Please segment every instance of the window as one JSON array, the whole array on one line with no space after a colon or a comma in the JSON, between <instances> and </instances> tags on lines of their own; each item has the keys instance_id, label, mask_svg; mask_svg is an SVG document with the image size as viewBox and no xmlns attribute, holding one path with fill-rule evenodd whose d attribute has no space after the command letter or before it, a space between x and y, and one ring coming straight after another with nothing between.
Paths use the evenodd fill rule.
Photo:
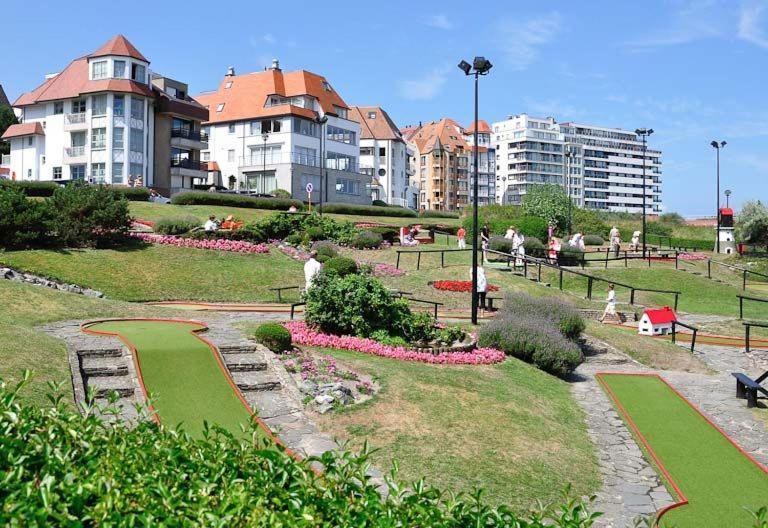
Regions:
<instances>
[{"instance_id":1,"label":"window","mask_svg":"<svg viewBox=\"0 0 768 528\"><path fill-rule=\"evenodd\" d=\"M235 150L233 149L231 149L227 151L227 161L230 162L234 162L235 160Z\"/></svg>"},{"instance_id":2,"label":"window","mask_svg":"<svg viewBox=\"0 0 768 528\"><path fill-rule=\"evenodd\" d=\"M103 182L105 178L105 163L93 163L91 166L91 179L97 182Z\"/></svg>"},{"instance_id":3,"label":"window","mask_svg":"<svg viewBox=\"0 0 768 528\"><path fill-rule=\"evenodd\" d=\"M144 153L143 135L143 131L141 129L131 128L130 131L130 152Z\"/></svg>"},{"instance_id":4,"label":"window","mask_svg":"<svg viewBox=\"0 0 768 528\"><path fill-rule=\"evenodd\" d=\"M114 71L113 78L125 78L125 71L126 65L125 61L119 60L114 60Z\"/></svg>"},{"instance_id":5,"label":"window","mask_svg":"<svg viewBox=\"0 0 768 528\"><path fill-rule=\"evenodd\" d=\"M113 95L113 116L124 116L125 110L125 97L122 95Z\"/></svg>"},{"instance_id":6,"label":"window","mask_svg":"<svg viewBox=\"0 0 768 528\"><path fill-rule=\"evenodd\" d=\"M225 106L225 103L219 103L217 106L217 110L216 108L217 113L221 113L223 110Z\"/></svg>"},{"instance_id":7,"label":"window","mask_svg":"<svg viewBox=\"0 0 768 528\"><path fill-rule=\"evenodd\" d=\"M129 177L133 179L140 178L142 177L143 169L142 164L138 163L129 163Z\"/></svg>"},{"instance_id":8,"label":"window","mask_svg":"<svg viewBox=\"0 0 768 528\"><path fill-rule=\"evenodd\" d=\"M376 112L375 112L371 111L373 112L368 112L368 118L371 119L375 119L376 117Z\"/></svg>"},{"instance_id":9,"label":"window","mask_svg":"<svg viewBox=\"0 0 768 528\"><path fill-rule=\"evenodd\" d=\"M92 78L95 80L107 78L108 76L108 61L103 60L101 61L94 62L92 66L93 72Z\"/></svg>"},{"instance_id":10,"label":"window","mask_svg":"<svg viewBox=\"0 0 768 528\"><path fill-rule=\"evenodd\" d=\"M334 105L334 110L336 113L338 117L346 119L348 115L348 110L345 108Z\"/></svg>"},{"instance_id":11,"label":"window","mask_svg":"<svg viewBox=\"0 0 768 528\"><path fill-rule=\"evenodd\" d=\"M372 156L374 153L374 148L372 147L360 147L360 156Z\"/></svg>"},{"instance_id":12,"label":"window","mask_svg":"<svg viewBox=\"0 0 768 528\"><path fill-rule=\"evenodd\" d=\"M81 180L85 178L85 174L86 166L84 165L72 165L70 168L70 178L74 180Z\"/></svg>"},{"instance_id":13,"label":"window","mask_svg":"<svg viewBox=\"0 0 768 528\"><path fill-rule=\"evenodd\" d=\"M202 154L202 160L206 162L210 161L210 152L208 151L204 151L200 154Z\"/></svg>"},{"instance_id":14,"label":"window","mask_svg":"<svg viewBox=\"0 0 768 528\"><path fill-rule=\"evenodd\" d=\"M132 72L131 79L138 82L142 83L146 83L146 71L144 66L138 64L132 63Z\"/></svg>"},{"instance_id":15,"label":"window","mask_svg":"<svg viewBox=\"0 0 768 528\"><path fill-rule=\"evenodd\" d=\"M33 142L33 138L34 137L30 136L27 138L27 142L28 146L32 146Z\"/></svg>"},{"instance_id":16,"label":"window","mask_svg":"<svg viewBox=\"0 0 768 528\"><path fill-rule=\"evenodd\" d=\"M139 121L143 121L144 109L144 103L143 99L135 98L137 97L131 97L131 117Z\"/></svg>"},{"instance_id":17,"label":"window","mask_svg":"<svg viewBox=\"0 0 768 528\"><path fill-rule=\"evenodd\" d=\"M296 146L294 153L294 162L300 164L314 166L318 166L317 153L316 149L306 147Z\"/></svg>"},{"instance_id":18,"label":"window","mask_svg":"<svg viewBox=\"0 0 768 528\"><path fill-rule=\"evenodd\" d=\"M355 170L355 157L335 152L328 152L326 159L326 168L349 171Z\"/></svg>"},{"instance_id":19,"label":"window","mask_svg":"<svg viewBox=\"0 0 768 528\"><path fill-rule=\"evenodd\" d=\"M315 137L319 137L319 129L316 123L302 118L294 117L293 120L293 132L304 135Z\"/></svg>"},{"instance_id":20,"label":"window","mask_svg":"<svg viewBox=\"0 0 768 528\"><path fill-rule=\"evenodd\" d=\"M92 98L92 116L101 116L106 115L107 103L107 97L106 93L101 95L97 95Z\"/></svg>"},{"instance_id":21,"label":"window","mask_svg":"<svg viewBox=\"0 0 768 528\"><path fill-rule=\"evenodd\" d=\"M360 194L360 182L356 180L347 179L341 178L337 178L336 183L337 193L341 194L358 195Z\"/></svg>"},{"instance_id":22,"label":"window","mask_svg":"<svg viewBox=\"0 0 768 528\"><path fill-rule=\"evenodd\" d=\"M91 132L91 149L102 149L106 148L106 128L94 128Z\"/></svg>"},{"instance_id":23,"label":"window","mask_svg":"<svg viewBox=\"0 0 768 528\"><path fill-rule=\"evenodd\" d=\"M54 115L63 114L64 111L63 106L64 106L63 102L54 102L54 104L53 111Z\"/></svg>"},{"instance_id":24,"label":"window","mask_svg":"<svg viewBox=\"0 0 768 528\"><path fill-rule=\"evenodd\" d=\"M225 83L225 89L230 89L232 87L233 83L232 81L227 81L229 82Z\"/></svg>"},{"instance_id":25,"label":"window","mask_svg":"<svg viewBox=\"0 0 768 528\"><path fill-rule=\"evenodd\" d=\"M113 148L120 149L124 148L124 128L120 127L115 127L113 130Z\"/></svg>"},{"instance_id":26,"label":"window","mask_svg":"<svg viewBox=\"0 0 768 528\"><path fill-rule=\"evenodd\" d=\"M78 113L85 113L86 109L86 101L83 99L79 100L76 100L72 101L72 108L71 113L75 114Z\"/></svg>"},{"instance_id":27,"label":"window","mask_svg":"<svg viewBox=\"0 0 768 528\"><path fill-rule=\"evenodd\" d=\"M113 162L112 167L112 184L119 183L123 183L123 163Z\"/></svg>"},{"instance_id":28,"label":"window","mask_svg":"<svg viewBox=\"0 0 768 528\"><path fill-rule=\"evenodd\" d=\"M265 133L280 132L282 127L282 122L278 119L266 119L268 120L250 122L251 135L255 135Z\"/></svg>"},{"instance_id":29,"label":"window","mask_svg":"<svg viewBox=\"0 0 768 528\"><path fill-rule=\"evenodd\" d=\"M328 140L330 140L355 145L355 132L344 129L334 126L328 125L326 128L326 136Z\"/></svg>"},{"instance_id":30,"label":"window","mask_svg":"<svg viewBox=\"0 0 768 528\"><path fill-rule=\"evenodd\" d=\"M233 134L235 133L235 125L234 123L230 123L228 126L228 133Z\"/></svg>"},{"instance_id":31,"label":"window","mask_svg":"<svg viewBox=\"0 0 768 528\"><path fill-rule=\"evenodd\" d=\"M62 167L58 166L60 167L53 167L53 172L52 172L54 180L58 180L62 178Z\"/></svg>"},{"instance_id":32,"label":"window","mask_svg":"<svg viewBox=\"0 0 768 528\"><path fill-rule=\"evenodd\" d=\"M379 156L382 157L386 156L386 148L384 147L380 147L379 150Z\"/></svg>"}]
</instances>

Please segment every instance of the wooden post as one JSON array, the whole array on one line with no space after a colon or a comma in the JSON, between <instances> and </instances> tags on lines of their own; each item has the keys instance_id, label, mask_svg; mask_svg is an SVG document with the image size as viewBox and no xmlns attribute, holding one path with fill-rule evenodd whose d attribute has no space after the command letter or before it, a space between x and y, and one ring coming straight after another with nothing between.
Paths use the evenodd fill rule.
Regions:
<instances>
[{"instance_id":1,"label":"wooden post","mask_svg":"<svg viewBox=\"0 0 768 528\"><path fill-rule=\"evenodd\" d=\"M747 270L744 270L743 273L743 284L742 288L745 292L746 289L747 279Z\"/></svg>"},{"instance_id":2,"label":"wooden post","mask_svg":"<svg viewBox=\"0 0 768 528\"><path fill-rule=\"evenodd\" d=\"M711 279L711 259L708 259L707 262L708 274L708 278Z\"/></svg>"},{"instance_id":3,"label":"wooden post","mask_svg":"<svg viewBox=\"0 0 768 528\"><path fill-rule=\"evenodd\" d=\"M746 352L750 352L750 328L751 328L749 324L745 325L745 342Z\"/></svg>"},{"instance_id":4,"label":"wooden post","mask_svg":"<svg viewBox=\"0 0 768 528\"><path fill-rule=\"evenodd\" d=\"M421 252L422 251L418 251L417 256L417 270L421 269L420 268Z\"/></svg>"},{"instance_id":5,"label":"wooden post","mask_svg":"<svg viewBox=\"0 0 768 528\"><path fill-rule=\"evenodd\" d=\"M633 288L631 288L630 297L630 305L634 305L635 295L635 289Z\"/></svg>"},{"instance_id":6,"label":"wooden post","mask_svg":"<svg viewBox=\"0 0 768 528\"><path fill-rule=\"evenodd\" d=\"M625 268L628 267L628 252L626 249L624 252L624 256Z\"/></svg>"},{"instance_id":7,"label":"wooden post","mask_svg":"<svg viewBox=\"0 0 768 528\"><path fill-rule=\"evenodd\" d=\"M541 283L541 273L542 267L541 263L538 263L538 282Z\"/></svg>"},{"instance_id":8,"label":"wooden post","mask_svg":"<svg viewBox=\"0 0 768 528\"><path fill-rule=\"evenodd\" d=\"M445 266L444 259L445 251L441 251L441 268L444 268Z\"/></svg>"},{"instance_id":9,"label":"wooden post","mask_svg":"<svg viewBox=\"0 0 768 528\"><path fill-rule=\"evenodd\" d=\"M743 297L739 296L739 319L742 320L743 318Z\"/></svg>"},{"instance_id":10,"label":"wooden post","mask_svg":"<svg viewBox=\"0 0 768 528\"><path fill-rule=\"evenodd\" d=\"M524 274L524 278L527 278L527 269L528 265L527 260L523 260Z\"/></svg>"},{"instance_id":11,"label":"wooden post","mask_svg":"<svg viewBox=\"0 0 768 528\"><path fill-rule=\"evenodd\" d=\"M438 318L438 305L436 302L434 305L434 319L437 320Z\"/></svg>"},{"instance_id":12,"label":"wooden post","mask_svg":"<svg viewBox=\"0 0 768 528\"><path fill-rule=\"evenodd\" d=\"M693 331L691 347L691 352L694 352L696 339L697 335L697 329L694 328Z\"/></svg>"},{"instance_id":13,"label":"wooden post","mask_svg":"<svg viewBox=\"0 0 768 528\"><path fill-rule=\"evenodd\" d=\"M588 277L587 297L587 299L591 300L592 298L593 281L593 277Z\"/></svg>"},{"instance_id":14,"label":"wooden post","mask_svg":"<svg viewBox=\"0 0 768 528\"><path fill-rule=\"evenodd\" d=\"M608 263L609 255L610 248L606 248L605 263L605 269L609 268L608 267Z\"/></svg>"},{"instance_id":15,"label":"wooden post","mask_svg":"<svg viewBox=\"0 0 768 528\"><path fill-rule=\"evenodd\" d=\"M679 269L678 260L679 253L676 249L675 252L675 268L676 270Z\"/></svg>"},{"instance_id":16,"label":"wooden post","mask_svg":"<svg viewBox=\"0 0 768 528\"><path fill-rule=\"evenodd\" d=\"M563 275L564 273L562 268L560 268L559 273L559 288L562 292L563 288Z\"/></svg>"},{"instance_id":17,"label":"wooden post","mask_svg":"<svg viewBox=\"0 0 768 528\"><path fill-rule=\"evenodd\" d=\"M677 311L678 307L678 303L679 295L677 292L674 295L675 300L674 301L674 310Z\"/></svg>"},{"instance_id":18,"label":"wooden post","mask_svg":"<svg viewBox=\"0 0 768 528\"><path fill-rule=\"evenodd\" d=\"M674 321L672 321L672 332L671 339L673 344L676 344L676 322Z\"/></svg>"},{"instance_id":19,"label":"wooden post","mask_svg":"<svg viewBox=\"0 0 768 528\"><path fill-rule=\"evenodd\" d=\"M397 253L396 269L399 269L400 259L400 251L395 252Z\"/></svg>"}]
</instances>

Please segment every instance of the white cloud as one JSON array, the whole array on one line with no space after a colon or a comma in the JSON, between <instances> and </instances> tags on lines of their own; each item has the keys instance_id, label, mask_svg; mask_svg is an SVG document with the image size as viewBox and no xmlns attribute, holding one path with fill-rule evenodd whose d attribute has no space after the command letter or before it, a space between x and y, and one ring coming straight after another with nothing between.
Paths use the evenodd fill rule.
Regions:
<instances>
[{"instance_id":1,"label":"white cloud","mask_svg":"<svg viewBox=\"0 0 768 528\"><path fill-rule=\"evenodd\" d=\"M525 20L521 22L513 19L507 19L498 23L495 28L497 45L513 69L522 70L526 68L538 58L540 47L552 41L561 29L561 15L557 12L552 12L548 14Z\"/></svg>"},{"instance_id":2,"label":"white cloud","mask_svg":"<svg viewBox=\"0 0 768 528\"><path fill-rule=\"evenodd\" d=\"M454 25L448 18L445 14L438 14L430 16L426 21L426 25L443 30L449 30L453 29Z\"/></svg>"},{"instance_id":3,"label":"white cloud","mask_svg":"<svg viewBox=\"0 0 768 528\"><path fill-rule=\"evenodd\" d=\"M449 68L447 65L432 70L420 77L411 79L402 80L398 82L398 92L403 98L411 100L431 100L439 93L446 81Z\"/></svg>"},{"instance_id":4,"label":"white cloud","mask_svg":"<svg viewBox=\"0 0 768 528\"><path fill-rule=\"evenodd\" d=\"M738 36L739 38L764 48L768 48L768 33L760 27L766 7L765 3L752 1L743 5L740 13L738 29Z\"/></svg>"},{"instance_id":5,"label":"white cloud","mask_svg":"<svg viewBox=\"0 0 768 528\"><path fill-rule=\"evenodd\" d=\"M623 44L632 51L647 51L657 48L685 44L704 39L724 36L729 16L729 5L715 0L687 0L680 3L678 9L665 16L668 20L666 25L655 31L649 31L643 36L626 42Z\"/></svg>"},{"instance_id":6,"label":"white cloud","mask_svg":"<svg viewBox=\"0 0 768 528\"><path fill-rule=\"evenodd\" d=\"M584 116L584 111L571 104L560 99L553 98L544 100L534 99L525 97L524 100L524 107L529 114L538 117L554 117L562 121L574 120Z\"/></svg>"},{"instance_id":7,"label":"white cloud","mask_svg":"<svg viewBox=\"0 0 768 528\"><path fill-rule=\"evenodd\" d=\"M266 43L269 44L273 44L276 42L276 38L271 33L267 33L262 36L262 40Z\"/></svg>"}]
</instances>

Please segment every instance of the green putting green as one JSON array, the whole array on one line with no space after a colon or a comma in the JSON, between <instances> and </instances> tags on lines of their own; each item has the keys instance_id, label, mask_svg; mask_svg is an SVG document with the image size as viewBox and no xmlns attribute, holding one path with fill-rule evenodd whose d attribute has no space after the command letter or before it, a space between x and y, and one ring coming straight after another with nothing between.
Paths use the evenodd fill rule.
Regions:
<instances>
[{"instance_id":1,"label":"green putting green","mask_svg":"<svg viewBox=\"0 0 768 528\"><path fill-rule=\"evenodd\" d=\"M154 320L121 320L97 323L87 327L89 331L118 335L122 340L136 349L144 385L162 422L170 427L183 423L184 429L193 435L201 435L205 421L211 424L217 424L235 434L240 434L240 424L248 424L251 419L249 411L239 398L211 348L194 333L206 327L197 323Z\"/></svg>"},{"instance_id":2,"label":"green putting green","mask_svg":"<svg viewBox=\"0 0 768 528\"><path fill-rule=\"evenodd\" d=\"M661 517L661 524L680 528L729 527L752 526L751 515L746 509L755 510L768 504L768 472L750 459L658 376L614 374L598 374L599 379L625 418L647 442L646 449L652 452L658 466L667 472L668 476L689 503L669 510Z\"/></svg>"}]
</instances>

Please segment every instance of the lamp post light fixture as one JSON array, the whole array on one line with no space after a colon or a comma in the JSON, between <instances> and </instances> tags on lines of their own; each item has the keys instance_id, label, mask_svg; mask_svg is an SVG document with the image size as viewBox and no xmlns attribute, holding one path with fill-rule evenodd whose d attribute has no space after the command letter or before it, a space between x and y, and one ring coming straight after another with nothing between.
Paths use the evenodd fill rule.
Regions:
<instances>
[{"instance_id":1,"label":"lamp post light fixture","mask_svg":"<svg viewBox=\"0 0 768 528\"><path fill-rule=\"evenodd\" d=\"M729 198L732 193L732 191L730 190L725 190L724 195L725 193L726 199L726 208L729 208Z\"/></svg>"},{"instance_id":2,"label":"lamp post light fixture","mask_svg":"<svg viewBox=\"0 0 768 528\"><path fill-rule=\"evenodd\" d=\"M262 132L262 138L264 143L263 146L263 168L261 182L262 180L261 190L261 194L263 194L265 190L266 174L266 162L267 142L270 135L266 132Z\"/></svg>"},{"instance_id":3,"label":"lamp post light fixture","mask_svg":"<svg viewBox=\"0 0 768 528\"><path fill-rule=\"evenodd\" d=\"M319 159L320 173L319 200L318 209L321 217L323 214L323 209L324 177L324 173L326 169L324 145L325 133L324 126L328 119L326 115L316 117L315 121L320 127L320 161ZM326 200L327 198L327 188L325 188L326 194Z\"/></svg>"},{"instance_id":4,"label":"lamp post light fixture","mask_svg":"<svg viewBox=\"0 0 768 528\"><path fill-rule=\"evenodd\" d=\"M479 220L478 222L479 168L478 129L478 101L479 77L488 74L492 66L491 62L482 56L476 56L471 64L463 60L458 65L459 69L463 71L466 76L474 76L474 135L473 144L474 170L473 193L473 224L472 279L471 306L471 321L473 325L478 325L478 295L477 290L478 278L477 274L479 243L478 245Z\"/></svg>"},{"instance_id":5,"label":"lamp post light fixture","mask_svg":"<svg viewBox=\"0 0 768 528\"><path fill-rule=\"evenodd\" d=\"M720 254L720 233L721 229L720 206L720 150L727 145L727 141L719 141L714 140L709 144L716 149L716 190L717 194L716 215L716 252Z\"/></svg>"},{"instance_id":6,"label":"lamp post light fixture","mask_svg":"<svg viewBox=\"0 0 768 528\"><path fill-rule=\"evenodd\" d=\"M642 137L642 150L643 154L642 177L642 205L643 209L642 214L642 237L643 257L646 257L646 230L647 220L646 197L646 179L647 137L654 133L653 129L639 128L634 132L638 135Z\"/></svg>"}]
</instances>

